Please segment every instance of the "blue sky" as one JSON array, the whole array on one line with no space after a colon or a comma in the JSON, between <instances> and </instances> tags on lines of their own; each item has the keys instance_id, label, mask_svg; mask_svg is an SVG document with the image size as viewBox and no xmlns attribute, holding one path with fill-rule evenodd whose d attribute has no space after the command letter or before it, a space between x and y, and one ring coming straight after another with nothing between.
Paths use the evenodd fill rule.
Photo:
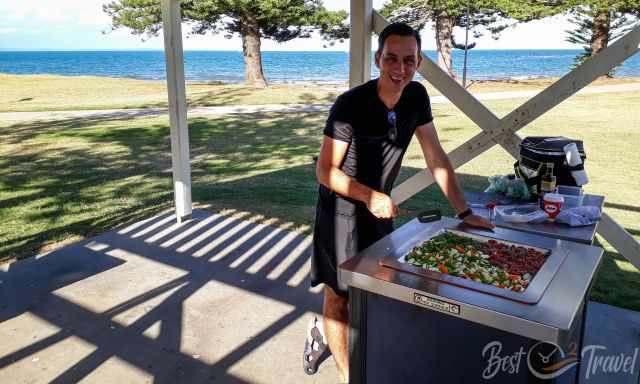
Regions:
<instances>
[{"instance_id":1,"label":"blue sky","mask_svg":"<svg viewBox=\"0 0 640 384\"><path fill-rule=\"evenodd\" d=\"M140 37L131 35L127 30L110 31L110 19L101 9L106 0L27 0L15 1L3 0L0 4L0 49L163 49L162 38L153 38L142 41ZM550 19L523 24L504 32L501 38L497 41L486 35L477 40L477 49L553 49L580 48L564 41L566 29L572 28L565 17L557 16ZM228 39L221 36L206 35L184 38L184 49L227 50L241 50L240 38ZM319 37L308 39L298 39L282 44L267 40L263 40L263 50L323 50L323 43ZM432 29L428 25L422 32L425 49L435 49ZM325 0L325 5L331 9L346 9L350 1L345 0ZM330 50L348 50L348 44L335 44ZM384 0L374 0L374 8L380 7ZM457 31L458 40L463 41L463 31ZM188 26L183 26L183 32L189 31Z\"/></svg>"}]
</instances>

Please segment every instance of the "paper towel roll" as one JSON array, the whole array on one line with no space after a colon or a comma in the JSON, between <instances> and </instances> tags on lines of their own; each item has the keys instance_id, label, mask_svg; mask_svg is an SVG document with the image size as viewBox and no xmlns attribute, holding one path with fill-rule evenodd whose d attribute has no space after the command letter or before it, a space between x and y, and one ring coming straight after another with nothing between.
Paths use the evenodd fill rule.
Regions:
<instances>
[{"instance_id":1,"label":"paper towel roll","mask_svg":"<svg viewBox=\"0 0 640 384\"><path fill-rule=\"evenodd\" d=\"M582 164L582 160L579 152L577 147L575 143L570 143L563 147L568 165L573 167ZM582 186L588 183L589 181L588 177L585 170L581 169L582 170L572 170L571 173L573 177L576 182L577 186Z\"/></svg>"},{"instance_id":2,"label":"paper towel roll","mask_svg":"<svg viewBox=\"0 0 640 384\"><path fill-rule=\"evenodd\" d=\"M579 153L576 143L572 142L573 143L568 144L563 147L564 152L565 152L567 162L571 167L576 166L582 163L582 160Z\"/></svg>"}]
</instances>

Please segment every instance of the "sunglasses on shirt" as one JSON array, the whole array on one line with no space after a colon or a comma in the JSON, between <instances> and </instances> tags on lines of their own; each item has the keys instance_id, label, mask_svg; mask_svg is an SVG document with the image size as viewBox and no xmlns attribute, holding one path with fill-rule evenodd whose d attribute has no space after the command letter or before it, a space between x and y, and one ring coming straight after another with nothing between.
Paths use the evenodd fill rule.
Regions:
<instances>
[{"instance_id":1,"label":"sunglasses on shirt","mask_svg":"<svg viewBox=\"0 0 640 384\"><path fill-rule=\"evenodd\" d=\"M397 130L397 120L395 111L389 111L388 114L388 122L391 126L391 128L388 135L390 141L395 142L397 138L398 133Z\"/></svg>"}]
</instances>

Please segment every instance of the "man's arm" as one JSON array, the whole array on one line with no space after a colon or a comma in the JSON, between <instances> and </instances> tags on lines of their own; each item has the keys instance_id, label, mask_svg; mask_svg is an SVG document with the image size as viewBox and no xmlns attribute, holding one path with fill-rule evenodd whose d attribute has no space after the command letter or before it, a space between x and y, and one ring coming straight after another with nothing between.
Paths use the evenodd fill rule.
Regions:
<instances>
[{"instance_id":1,"label":"man's arm","mask_svg":"<svg viewBox=\"0 0 640 384\"><path fill-rule=\"evenodd\" d=\"M383 193L374 190L358 182L344 173L340 168L346 154L349 144L343 141L334 139L325 135L321 147L316 169L316 175L318 182L330 189L339 194L365 203L370 211L378 218L391 218L396 216L398 209L389 196Z\"/></svg>"},{"instance_id":2,"label":"man's arm","mask_svg":"<svg viewBox=\"0 0 640 384\"><path fill-rule=\"evenodd\" d=\"M468 208L465 198L457 182L453 168L446 153L440 144L434 124L431 122L417 127L415 133L421 147L427 166L431 172L436 182L442 190L457 214L461 213ZM488 228L492 228L494 226L483 218L475 215L469 215L464 219L465 223L476 226Z\"/></svg>"}]
</instances>

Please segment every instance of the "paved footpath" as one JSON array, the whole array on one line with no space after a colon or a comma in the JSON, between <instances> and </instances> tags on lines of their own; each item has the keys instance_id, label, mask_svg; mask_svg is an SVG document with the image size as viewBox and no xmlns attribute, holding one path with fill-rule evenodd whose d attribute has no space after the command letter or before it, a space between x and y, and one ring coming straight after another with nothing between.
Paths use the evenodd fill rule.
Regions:
<instances>
[{"instance_id":1,"label":"paved footpath","mask_svg":"<svg viewBox=\"0 0 640 384\"><path fill-rule=\"evenodd\" d=\"M162 115L167 113L167 108L144 108L140 109L83 110L73 111L11 112L0 113L0 121L16 122L38 120L60 120L74 118L92 119L97 118L130 118ZM323 112L329 110L331 104L265 104L263 105L243 105L208 107L197 107L189 109L188 113L192 116L196 115L217 116L232 114L261 113L277 112L281 113L310 112ZM578 92L578 94L595 94L602 93L635 92L640 91L640 83L628 83L624 84L588 87ZM495 100L519 98L529 98L534 96L542 90L529 90L527 91L492 92L474 94L478 100ZM433 104L444 104L451 102L443 96L435 96L430 99Z\"/></svg>"}]
</instances>

